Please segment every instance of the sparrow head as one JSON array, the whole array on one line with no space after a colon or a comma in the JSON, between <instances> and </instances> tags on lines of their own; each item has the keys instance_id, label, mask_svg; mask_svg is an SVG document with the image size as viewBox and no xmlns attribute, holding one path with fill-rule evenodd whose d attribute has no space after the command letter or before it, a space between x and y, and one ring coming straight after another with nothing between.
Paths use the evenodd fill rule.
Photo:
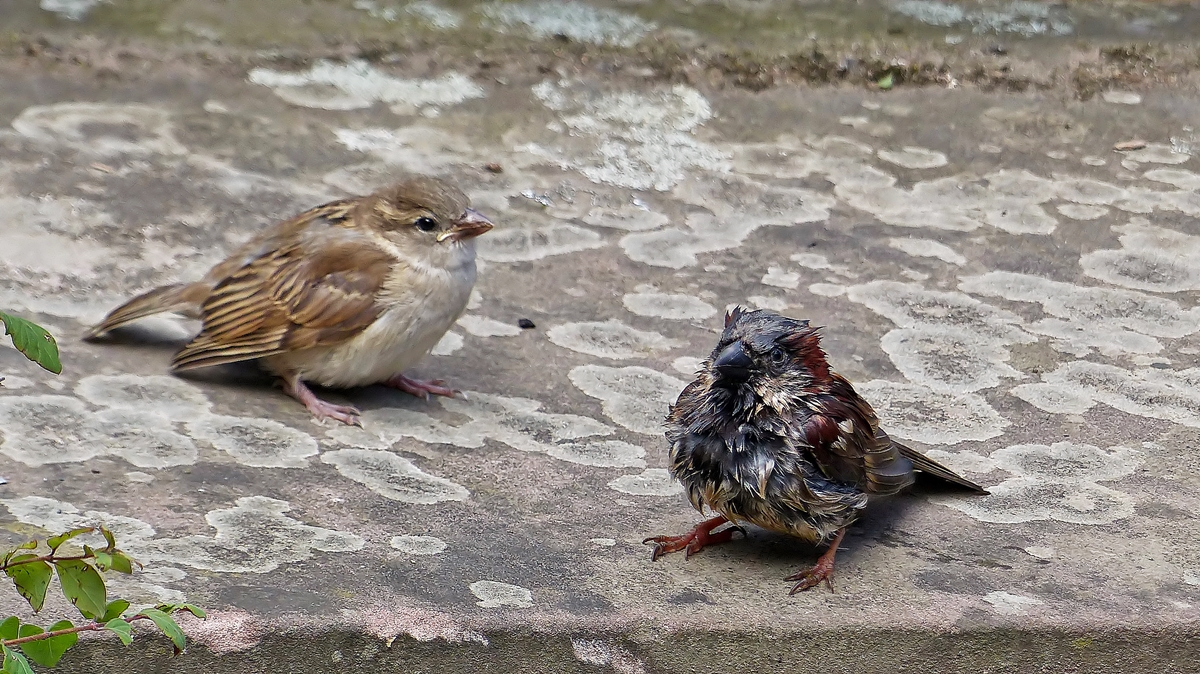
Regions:
<instances>
[{"instance_id":1,"label":"sparrow head","mask_svg":"<svg viewBox=\"0 0 1200 674\"><path fill-rule=\"evenodd\" d=\"M766 310L746 310L736 307L725 316L725 328L718 344L703 367L714 388L725 389L735 399L755 398L780 411L828 381L830 374L825 355L819 344L819 332L805 320L794 320Z\"/></svg>"},{"instance_id":2,"label":"sparrow head","mask_svg":"<svg viewBox=\"0 0 1200 674\"><path fill-rule=\"evenodd\" d=\"M469 208L469 198L455 185L436 178L421 177L407 180L376 192L366 199L369 219L388 239L401 246L412 247L459 247L473 244L474 238L492 229L494 224L479 212Z\"/></svg>"}]
</instances>

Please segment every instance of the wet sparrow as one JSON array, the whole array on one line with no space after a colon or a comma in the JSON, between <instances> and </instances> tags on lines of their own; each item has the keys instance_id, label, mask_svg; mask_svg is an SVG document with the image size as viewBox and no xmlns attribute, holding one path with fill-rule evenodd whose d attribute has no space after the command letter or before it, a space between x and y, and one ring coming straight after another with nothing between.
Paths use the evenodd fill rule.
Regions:
<instances>
[{"instance_id":1,"label":"wet sparrow","mask_svg":"<svg viewBox=\"0 0 1200 674\"><path fill-rule=\"evenodd\" d=\"M419 178L399 183L370 195L327 203L265 230L209 271L201 281L161 287L140 295L114 310L85 336L91 338L141 318L173 310L202 320L202 331L173 358L173 369L184 370L254 359L282 379L284 390L304 404L318 419L331 418L349 424L359 424L358 409L332 404L317 398L304 382L333 387L349 387L382 383L419 396L455 394L444 382L412 380L401 373L424 357L463 313L476 277L474 238L493 228L491 221L468 207L468 199L457 187L437 179Z\"/></svg>"},{"instance_id":2,"label":"wet sparrow","mask_svg":"<svg viewBox=\"0 0 1200 674\"><path fill-rule=\"evenodd\" d=\"M880 428L874 411L843 377L829 370L816 327L766 311L746 311L736 308L726 316L724 333L696 379L683 390L667 419L671 472L684 486L692 505L701 511L704 505L719 513L683 536L657 536L644 541L654 545L653 558L685 548L689 555L711 544L728 541L742 522L818 544L830 542L814 567L786 578L795 582L791 595L825 582L830 586L836 551L847 526L858 518L871 495L893 494L913 484L916 469L981 494L987 491L885 434ZM735 526L713 532L729 522Z\"/></svg>"}]
</instances>

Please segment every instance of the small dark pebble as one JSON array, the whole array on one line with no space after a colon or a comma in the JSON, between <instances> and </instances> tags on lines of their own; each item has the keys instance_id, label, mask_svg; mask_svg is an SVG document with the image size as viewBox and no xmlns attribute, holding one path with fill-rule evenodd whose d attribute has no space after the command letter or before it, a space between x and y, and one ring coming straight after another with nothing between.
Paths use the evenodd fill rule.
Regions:
<instances>
[{"instance_id":1,"label":"small dark pebble","mask_svg":"<svg viewBox=\"0 0 1200 674\"><path fill-rule=\"evenodd\" d=\"M1005 46L998 44L994 44L985 48L985 53L1001 56L1005 55L1009 52Z\"/></svg>"},{"instance_id":2,"label":"small dark pebble","mask_svg":"<svg viewBox=\"0 0 1200 674\"><path fill-rule=\"evenodd\" d=\"M99 474L102 472L98 469L91 469L91 472L94 474Z\"/></svg>"},{"instance_id":3,"label":"small dark pebble","mask_svg":"<svg viewBox=\"0 0 1200 674\"><path fill-rule=\"evenodd\" d=\"M536 327L535 323L529 319L525 318L518 319L518 326L523 329L531 329Z\"/></svg>"},{"instance_id":4,"label":"small dark pebble","mask_svg":"<svg viewBox=\"0 0 1200 674\"><path fill-rule=\"evenodd\" d=\"M484 165L485 170L490 172L496 174L502 173L504 169L500 163L496 162L491 162Z\"/></svg>"}]
</instances>

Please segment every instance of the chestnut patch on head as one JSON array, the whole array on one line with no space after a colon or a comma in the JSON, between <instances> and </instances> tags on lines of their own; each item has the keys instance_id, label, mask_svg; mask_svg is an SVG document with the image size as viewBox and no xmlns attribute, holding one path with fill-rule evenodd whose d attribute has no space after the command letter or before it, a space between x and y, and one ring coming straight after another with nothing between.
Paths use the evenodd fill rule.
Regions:
<instances>
[{"instance_id":1,"label":"chestnut patch on head","mask_svg":"<svg viewBox=\"0 0 1200 674\"><path fill-rule=\"evenodd\" d=\"M820 345L819 328L806 326L802 329L782 337L777 341L785 346L798 358L802 365L810 371L811 375L816 382L827 382L830 378L830 372L825 353Z\"/></svg>"}]
</instances>

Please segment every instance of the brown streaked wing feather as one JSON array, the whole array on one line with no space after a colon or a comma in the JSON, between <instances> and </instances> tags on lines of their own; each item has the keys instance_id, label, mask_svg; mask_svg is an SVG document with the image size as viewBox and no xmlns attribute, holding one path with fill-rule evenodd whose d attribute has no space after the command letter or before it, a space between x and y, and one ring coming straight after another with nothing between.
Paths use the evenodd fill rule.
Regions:
<instances>
[{"instance_id":1,"label":"brown streaked wing feather","mask_svg":"<svg viewBox=\"0 0 1200 674\"><path fill-rule=\"evenodd\" d=\"M178 284L156 288L133 298L109 313L102 322L88 330L83 337L87 340L145 317L164 312L182 312L186 314L194 312L209 291L207 284L201 283Z\"/></svg>"},{"instance_id":2,"label":"brown streaked wing feather","mask_svg":"<svg viewBox=\"0 0 1200 674\"><path fill-rule=\"evenodd\" d=\"M173 365L179 370L247 360L319 346L333 344L349 339L370 325L382 311L374 299L389 272L391 258L368 240L347 236L348 227L341 227L338 236L304 238L293 232L294 245L277 248L241 267L217 284L202 308L204 325L200 335L177 354Z\"/></svg>"},{"instance_id":3,"label":"brown streaked wing feather","mask_svg":"<svg viewBox=\"0 0 1200 674\"><path fill-rule=\"evenodd\" d=\"M943 480L984 495L990 493L980 485L964 478L941 464L915 450L903 444L893 442L899 451L912 462L915 468L927 474L935 476Z\"/></svg>"},{"instance_id":4,"label":"brown streaked wing feather","mask_svg":"<svg viewBox=\"0 0 1200 674\"><path fill-rule=\"evenodd\" d=\"M867 492L875 494L892 494L912 484L914 469L979 493L988 493L981 486L962 477L928 457L890 438L879 426L878 418L868 402L859 396L848 381L835 373L831 373L831 395L819 398L825 406L806 424L805 429L817 463L828 478L856 481ZM847 434L845 420L853 421L853 428Z\"/></svg>"},{"instance_id":5,"label":"brown streaked wing feather","mask_svg":"<svg viewBox=\"0 0 1200 674\"><path fill-rule=\"evenodd\" d=\"M855 392L849 382L835 373L830 373L830 392L817 397L813 415L804 426L805 439L811 447L814 460L828 478L856 484L869 493L880 494L894 493L912 483L913 464L903 455L887 435L879 430L878 419L870 405Z\"/></svg>"},{"instance_id":6,"label":"brown streaked wing feather","mask_svg":"<svg viewBox=\"0 0 1200 674\"><path fill-rule=\"evenodd\" d=\"M342 199L322 204L272 226L252 238L237 248L224 260L216 265L205 275L204 280L211 286L215 286L257 259L270 256L273 252L288 247L295 242L300 232L314 223L322 221L331 226L348 221L355 206L359 203L359 199Z\"/></svg>"}]
</instances>

